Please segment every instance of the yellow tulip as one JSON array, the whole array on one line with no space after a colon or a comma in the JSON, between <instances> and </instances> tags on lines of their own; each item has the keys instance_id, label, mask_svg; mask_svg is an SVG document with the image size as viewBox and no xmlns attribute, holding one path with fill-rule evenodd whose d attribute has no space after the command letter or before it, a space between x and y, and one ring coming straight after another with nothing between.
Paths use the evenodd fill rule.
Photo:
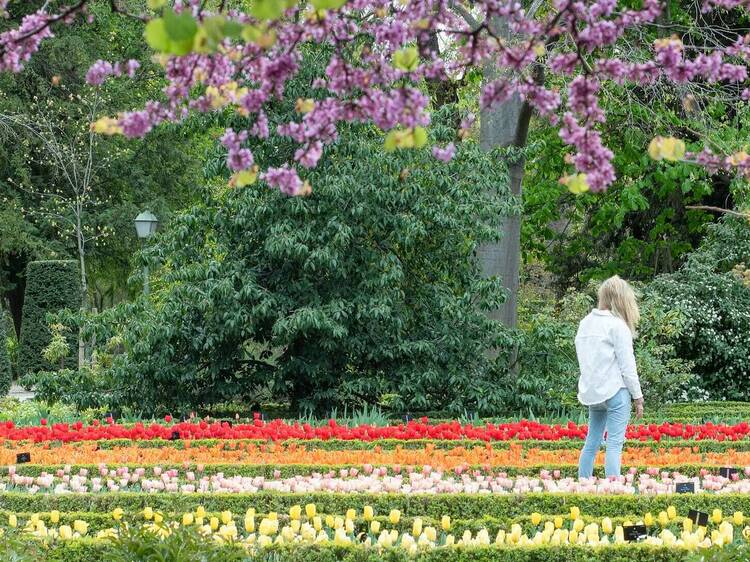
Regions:
<instances>
[{"instance_id":1,"label":"yellow tulip","mask_svg":"<svg viewBox=\"0 0 750 562\"><path fill-rule=\"evenodd\" d=\"M661 511L658 515L658 520L659 524L663 527L667 526L669 523L669 517L667 512L665 511Z\"/></svg>"},{"instance_id":2,"label":"yellow tulip","mask_svg":"<svg viewBox=\"0 0 750 562\"><path fill-rule=\"evenodd\" d=\"M389 520L392 525L396 525L400 521L401 513L399 510L395 509L391 510L391 511L389 515Z\"/></svg>"},{"instance_id":3,"label":"yellow tulip","mask_svg":"<svg viewBox=\"0 0 750 562\"><path fill-rule=\"evenodd\" d=\"M743 525L745 520L743 512L739 511L738 512L734 512L733 517L733 523L738 526L742 526Z\"/></svg>"},{"instance_id":4,"label":"yellow tulip","mask_svg":"<svg viewBox=\"0 0 750 562\"><path fill-rule=\"evenodd\" d=\"M690 518L685 518L683 521L683 529L688 533L692 532L693 526L693 522Z\"/></svg>"},{"instance_id":5,"label":"yellow tulip","mask_svg":"<svg viewBox=\"0 0 750 562\"><path fill-rule=\"evenodd\" d=\"M380 532L381 524L380 522L376 520L372 520L370 524L370 529L373 534L377 534Z\"/></svg>"},{"instance_id":6,"label":"yellow tulip","mask_svg":"<svg viewBox=\"0 0 750 562\"><path fill-rule=\"evenodd\" d=\"M352 519L347 518L346 520L345 518L345 523L344 527L347 533L352 534L354 533L354 523Z\"/></svg>"},{"instance_id":7,"label":"yellow tulip","mask_svg":"<svg viewBox=\"0 0 750 562\"><path fill-rule=\"evenodd\" d=\"M199 518L205 518L207 514L205 509L203 506L199 506L196 510L195 515Z\"/></svg>"},{"instance_id":8,"label":"yellow tulip","mask_svg":"<svg viewBox=\"0 0 750 562\"><path fill-rule=\"evenodd\" d=\"M346 520L347 519L354 520L356 517L356 511L357 510L349 508L351 509L348 509L345 515Z\"/></svg>"},{"instance_id":9,"label":"yellow tulip","mask_svg":"<svg viewBox=\"0 0 750 562\"><path fill-rule=\"evenodd\" d=\"M154 514L153 510L151 507L147 507L145 508L144 508L142 513L144 518L147 520L151 520L153 518L153 514Z\"/></svg>"},{"instance_id":10,"label":"yellow tulip","mask_svg":"<svg viewBox=\"0 0 750 562\"><path fill-rule=\"evenodd\" d=\"M437 538L437 532L435 528L436 527L429 526L424 528L424 535L428 540L432 542L436 542Z\"/></svg>"},{"instance_id":11,"label":"yellow tulip","mask_svg":"<svg viewBox=\"0 0 750 562\"><path fill-rule=\"evenodd\" d=\"M255 520L254 516L246 516L244 519L244 527L247 533L254 533L255 529Z\"/></svg>"},{"instance_id":12,"label":"yellow tulip","mask_svg":"<svg viewBox=\"0 0 750 562\"><path fill-rule=\"evenodd\" d=\"M713 522L717 524L721 522L723 518L722 510L720 509L714 509L712 513L712 517L711 518Z\"/></svg>"},{"instance_id":13,"label":"yellow tulip","mask_svg":"<svg viewBox=\"0 0 750 562\"><path fill-rule=\"evenodd\" d=\"M268 512L267 518L274 521L278 519L278 515L277 512L270 512L269 514Z\"/></svg>"},{"instance_id":14,"label":"yellow tulip","mask_svg":"<svg viewBox=\"0 0 750 562\"><path fill-rule=\"evenodd\" d=\"M312 519L316 514L317 510L316 509L316 505L311 503L305 506L305 512L308 519Z\"/></svg>"},{"instance_id":15,"label":"yellow tulip","mask_svg":"<svg viewBox=\"0 0 750 562\"><path fill-rule=\"evenodd\" d=\"M667 514L670 520L675 519L677 516L677 512L675 507L670 505L667 509Z\"/></svg>"},{"instance_id":16,"label":"yellow tulip","mask_svg":"<svg viewBox=\"0 0 750 562\"><path fill-rule=\"evenodd\" d=\"M560 529L562 527L563 523L563 518L560 516L556 516L554 519L554 526L556 529Z\"/></svg>"},{"instance_id":17,"label":"yellow tulip","mask_svg":"<svg viewBox=\"0 0 750 562\"><path fill-rule=\"evenodd\" d=\"M441 519L441 528L446 532L450 531L451 525L451 520L449 516L447 515L443 515Z\"/></svg>"},{"instance_id":18,"label":"yellow tulip","mask_svg":"<svg viewBox=\"0 0 750 562\"><path fill-rule=\"evenodd\" d=\"M59 535L61 539L67 540L72 538L73 531L69 525L62 525L59 529Z\"/></svg>"},{"instance_id":19,"label":"yellow tulip","mask_svg":"<svg viewBox=\"0 0 750 562\"><path fill-rule=\"evenodd\" d=\"M113 510L112 516L115 521L121 521L124 513L123 509L118 507ZM56 523L59 519L59 512L51 512L50 522ZM56 514L56 520L53 520L53 514Z\"/></svg>"},{"instance_id":20,"label":"yellow tulip","mask_svg":"<svg viewBox=\"0 0 750 562\"><path fill-rule=\"evenodd\" d=\"M296 520L300 519L302 510L301 506L297 505L295 505L290 508L289 512L291 520Z\"/></svg>"},{"instance_id":21,"label":"yellow tulip","mask_svg":"<svg viewBox=\"0 0 750 562\"><path fill-rule=\"evenodd\" d=\"M87 533L88 527L88 523L82 520L75 520L73 524L73 529L81 535L85 535Z\"/></svg>"},{"instance_id":22,"label":"yellow tulip","mask_svg":"<svg viewBox=\"0 0 750 562\"><path fill-rule=\"evenodd\" d=\"M602 530L605 534L609 534L612 533L613 529L613 525L611 520L608 516L602 519L602 521L601 526Z\"/></svg>"},{"instance_id":23,"label":"yellow tulip","mask_svg":"<svg viewBox=\"0 0 750 562\"><path fill-rule=\"evenodd\" d=\"M574 506L570 508L570 518L574 520L578 519L580 516L580 509L576 506Z\"/></svg>"},{"instance_id":24,"label":"yellow tulip","mask_svg":"<svg viewBox=\"0 0 750 562\"><path fill-rule=\"evenodd\" d=\"M542 517L540 513L536 512L535 512L531 514L531 520L532 524L536 526L537 524L538 526L541 521Z\"/></svg>"},{"instance_id":25,"label":"yellow tulip","mask_svg":"<svg viewBox=\"0 0 750 562\"><path fill-rule=\"evenodd\" d=\"M313 519L313 525L316 531L321 531L322 527L322 520L320 516L314 516Z\"/></svg>"},{"instance_id":26,"label":"yellow tulip","mask_svg":"<svg viewBox=\"0 0 750 562\"><path fill-rule=\"evenodd\" d=\"M368 506L364 506L363 513L363 517L365 521L372 521L374 518L374 511L372 506L366 505Z\"/></svg>"},{"instance_id":27,"label":"yellow tulip","mask_svg":"<svg viewBox=\"0 0 750 562\"><path fill-rule=\"evenodd\" d=\"M56 524L59 522L60 518L60 512L57 510L51 510L49 519L51 523Z\"/></svg>"},{"instance_id":28,"label":"yellow tulip","mask_svg":"<svg viewBox=\"0 0 750 562\"><path fill-rule=\"evenodd\" d=\"M8 522L9 526L14 528L17 527L17 516L14 514L10 514L8 517Z\"/></svg>"},{"instance_id":29,"label":"yellow tulip","mask_svg":"<svg viewBox=\"0 0 750 562\"><path fill-rule=\"evenodd\" d=\"M421 518L418 517L414 519L413 523L412 534L415 538L419 536L420 535L422 531L423 523Z\"/></svg>"},{"instance_id":30,"label":"yellow tulip","mask_svg":"<svg viewBox=\"0 0 750 562\"><path fill-rule=\"evenodd\" d=\"M161 524L163 521L163 514L160 512L155 512L154 515L154 522L157 524Z\"/></svg>"},{"instance_id":31,"label":"yellow tulip","mask_svg":"<svg viewBox=\"0 0 750 562\"><path fill-rule=\"evenodd\" d=\"M654 520L653 515L649 512L645 514L644 519L644 524L647 526L651 526L654 524Z\"/></svg>"},{"instance_id":32,"label":"yellow tulip","mask_svg":"<svg viewBox=\"0 0 750 562\"><path fill-rule=\"evenodd\" d=\"M325 518L325 525L330 528L334 528L335 524L335 519L333 515L326 515Z\"/></svg>"},{"instance_id":33,"label":"yellow tulip","mask_svg":"<svg viewBox=\"0 0 750 562\"><path fill-rule=\"evenodd\" d=\"M188 526L193 524L194 520L194 516L192 513L188 512L183 514L182 519L182 525L184 526Z\"/></svg>"},{"instance_id":34,"label":"yellow tulip","mask_svg":"<svg viewBox=\"0 0 750 562\"><path fill-rule=\"evenodd\" d=\"M582 519L575 519L573 522L573 528L576 532L580 532L584 527L584 523Z\"/></svg>"},{"instance_id":35,"label":"yellow tulip","mask_svg":"<svg viewBox=\"0 0 750 562\"><path fill-rule=\"evenodd\" d=\"M217 517L213 516L214 517L211 517L209 521L209 525L212 531L216 531L219 527L219 520Z\"/></svg>"}]
</instances>

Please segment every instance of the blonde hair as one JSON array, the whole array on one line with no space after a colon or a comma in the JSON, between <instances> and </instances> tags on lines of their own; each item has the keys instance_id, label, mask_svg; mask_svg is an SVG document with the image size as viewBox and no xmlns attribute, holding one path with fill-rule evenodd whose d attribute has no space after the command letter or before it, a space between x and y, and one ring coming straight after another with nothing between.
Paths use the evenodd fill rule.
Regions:
<instances>
[{"instance_id":1,"label":"blonde hair","mask_svg":"<svg viewBox=\"0 0 750 562\"><path fill-rule=\"evenodd\" d=\"M630 285L624 280L616 275L605 280L601 285L598 291L598 307L601 309L608 309L616 316L622 319L628 326L633 336L637 335L636 328L640 318L640 314L635 293Z\"/></svg>"}]
</instances>

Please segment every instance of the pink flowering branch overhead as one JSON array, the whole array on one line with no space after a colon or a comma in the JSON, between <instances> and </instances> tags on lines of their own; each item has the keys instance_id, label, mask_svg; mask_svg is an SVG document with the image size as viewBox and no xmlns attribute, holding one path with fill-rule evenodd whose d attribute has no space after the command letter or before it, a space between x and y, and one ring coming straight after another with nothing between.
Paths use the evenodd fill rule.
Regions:
<instances>
[{"instance_id":1,"label":"pink flowering branch overhead","mask_svg":"<svg viewBox=\"0 0 750 562\"><path fill-rule=\"evenodd\" d=\"M337 140L340 123L372 123L386 132L384 150L418 149L428 144L429 99L420 86L425 80L446 82L474 67L495 69L496 79L485 82L479 97L484 109L518 95L552 123L560 123L560 137L572 150L566 157L572 173L561 179L573 191L604 190L616 180L612 150L604 145L599 129L608 118L599 105L599 94L606 83L647 85L662 80L676 83L737 84L747 99L747 62L750 55L750 36L738 35L732 43L695 54L689 52L678 37L656 40L650 59L636 63L615 57L613 48L630 31L656 21L660 14L660 1L644 0L640 9L622 9L615 0L578 1L554 0L543 15L528 15L519 2L504 0L477 0L468 4L450 0L314 0L302 3L291 0L263 0L242 11L226 9L226 2L214 3L214 13L207 10L202 0L153 1L144 36L163 66L167 82L163 99L114 117L106 116L92 126L97 132L141 137L164 121L180 121L193 112L234 111L250 120L246 131L227 130L222 141L228 152L227 164L235 185L246 185L259 179L291 196L310 192L310 185L299 175L316 166L326 146ZM298 145L292 159L279 167L259 171L248 143L250 137L265 139L269 134L268 106L286 95L286 85L300 73L305 45L325 45L329 54L324 75L313 82L314 98L296 100L296 118L276 125L275 133L288 137ZM40 11L23 18L18 27L0 34L0 70L18 72L58 25L86 16L86 0L77 0L50 12ZM648 152L666 160L684 159L706 167L747 172L750 167L746 154L715 155L707 148L695 154L683 151L676 139L660 139ZM97 61L87 73L87 81L95 86L112 76L135 76L138 63ZM533 79L540 64L548 75L561 75L569 86L563 94ZM446 59L418 48L435 35L455 47ZM429 147L437 161L450 161L457 147L453 144ZM744 5L740 0L708 0L702 8L707 11ZM467 136L462 125L456 140Z\"/></svg>"}]
</instances>

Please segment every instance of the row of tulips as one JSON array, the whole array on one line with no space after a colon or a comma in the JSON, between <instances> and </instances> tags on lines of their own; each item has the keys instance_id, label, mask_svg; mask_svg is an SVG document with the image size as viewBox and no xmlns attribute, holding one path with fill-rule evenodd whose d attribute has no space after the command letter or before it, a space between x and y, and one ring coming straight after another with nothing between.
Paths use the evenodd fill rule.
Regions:
<instances>
[{"instance_id":1,"label":"row of tulips","mask_svg":"<svg viewBox=\"0 0 750 562\"><path fill-rule=\"evenodd\" d=\"M577 466L579 453L578 449L525 449L518 445L513 445L506 449L494 449L490 446L467 448L442 449L429 446L417 449L399 448L384 450L377 447L371 450L340 450L332 451L307 448L296 444L260 446L254 443L238 444L234 447L222 445L193 447L186 443L183 449L164 447L144 448L136 446L101 448L94 443L63 444L51 449L42 444L35 445L23 444L10 448L0 448L0 466L14 464L19 453L29 452L32 464L57 465L63 462L74 464L180 464L184 462L199 463L255 465L360 465L366 463L377 465L421 466L426 465L445 470L468 466L520 468L549 466L550 467ZM691 464L709 467L736 466L750 466L750 451L702 452L691 447L677 447L654 450L634 447L623 449L622 461L624 466L650 467L665 467ZM600 452L596 462L603 463L604 452Z\"/></svg>"},{"instance_id":2,"label":"row of tulips","mask_svg":"<svg viewBox=\"0 0 750 562\"><path fill-rule=\"evenodd\" d=\"M333 418L326 425L318 426L298 422L290 423L279 420L267 422L257 417L250 423L213 422L190 420L174 424L168 415L163 423L121 425L111 418L104 423L95 422L85 425L81 422L69 423L49 423L46 419L38 426L16 427L12 420L0 425L0 439L63 442L121 439L141 440L178 438L183 439L258 439L278 441L287 440L333 439L369 441L383 439L413 440L420 439L460 440L465 439L488 441L529 440L555 441L568 439L581 440L586 436L588 426L572 423L552 425L527 420L511 423L477 425L461 423L457 421L432 424L426 418L402 424L387 426L360 425L352 427L338 424ZM734 425L708 423L696 424L665 423L660 424L634 425L627 427L626 438L644 441L659 441L663 439L736 441L747 438L750 433L750 424L744 422Z\"/></svg>"},{"instance_id":3,"label":"row of tulips","mask_svg":"<svg viewBox=\"0 0 750 562\"><path fill-rule=\"evenodd\" d=\"M43 471L37 476L18 474L14 465L8 468L8 475L0 478L0 491L62 494L66 493L109 492L253 493L263 491L294 493L334 492L343 493L369 493L436 494L451 493L484 494L565 493L662 495L676 493L679 484L692 483L696 492L750 494L750 467L726 477L703 470L701 476L688 477L677 472L663 472L653 469L640 473L633 469L620 478L598 478L578 479L562 476L559 470L544 470L537 476L510 476L504 472L457 468L448 472L426 466L417 471L412 467L375 467L366 464L362 469L350 468L305 474L282 478L279 470L274 471L273 477L232 475L221 473L205 474L203 465L191 470L157 466L132 468L127 466L111 467L102 463L95 472L82 468L72 475L70 465L51 472Z\"/></svg>"},{"instance_id":4,"label":"row of tulips","mask_svg":"<svg viewBox=\"0 0 750 562\"><path fill-rule=\"evenodd\" d=\"M645 544L693 550L701 548L720 547L750 537L750 527L745 526L745 517L740 511L727 518L717 509L713 512L705 526L698 526L692 519L679 515L673 506L655 516L649 513L617 524L607 517L587 522L576 507L571 508L570 516L546 517L538 513L531 513L526 526L516 523L497 530L484 527L474 531L465 528L460 535L454 535L452 521L447 515L440 518L439 525L426 524L422 517L413 517L410 529L403 529L400 511L392 510L386 520L377 517L372 507L366 506L360 515L353 508L340 515L319 515L314 504L292 506L288 514L270 513L260 517L252 507L239 517L229 511L213 514L200 507L172 518L147 506L140 514L127 516L122 509L117 508L111 513L112 526L94 533L97 539L114 538L130 526L141 525L158 536L167 537L181 526L194 528L207 538L218 543L239 542L254 551L276 545L334 544L340 546L360 545L365 548L400 548L412 553L425 549L496 545L508 547L540 545L562 545L573 544L600 547L625 543L625 529L633 524L646 526ZM17 514L9 514L1 530L26 536L49 543L79 539L89 534L89 523L83 519L76 519L70 524L61 524L60 512L51 512L45 516L33 513L25 520Z\"/></svg>"}]
</instances>

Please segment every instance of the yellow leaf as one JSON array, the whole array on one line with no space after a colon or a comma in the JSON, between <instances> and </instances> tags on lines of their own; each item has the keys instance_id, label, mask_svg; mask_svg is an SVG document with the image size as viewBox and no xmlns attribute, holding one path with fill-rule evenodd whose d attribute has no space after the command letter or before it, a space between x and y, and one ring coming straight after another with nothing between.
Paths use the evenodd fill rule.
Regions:
<instances>
[{"instance_id":1,"label":"yellow leaf","mask_svg":"<svg viewBox=\"0 0 750 562\"><path fill-rule=\"evenodd\" d=\"M544 56L546 53L546 48L544 44L542 43L536 43L534 46L534 51L535 55L539 58Z\"/></svg>"},{"instance_id":2,"label":"yellow leaf","mask_svg":"<svg viewBox=\"0 0 750 562\"><path fill-rule=\"evenodd\" d=\"M305 99L299 98L296 102L295 109L297 112L305 114L314 110L315 104L314 100L309 98Z\"/></svg>"},{"instance_id":3,"label":"yellow leaf","mask_svg":"<svg viewBox=\"0 0 750 562\"><path fill-rule=\"evenodd\" d=\"M661 160L662 156L661 155L661 147L662 137L656 136L650 143L648 149L649 156L654 160Z\"/></svg>"},{"instance_id":4,"label":"yellow leaf","mask_svg":"<svg viewBox=\"0 0 750 562\"><path fill-rule=\"evenodd\" d=\"M590 188L587 181L587 175L583 173L573 175L565 176L559 181L567 186L569 191L574 194L579 195L589 190Z\"/></svg>"},{"instance_id":5,"label":"yellow leaf","mask_svg":"<svg viewBox=\"0 0 750 562\"><path fill-rule=\"evenodd\" d=\"M254 166L249 170L243 170L235 173L230 179L229 183L230 187L239 187L239 188L254 184L257 180L258 172L258 166Z\"/></svg>"},{"instance_id":6,"label":"yellow leaf","mask_svg":"<svg viewBox=\"0 0 750 562\"><path fill-rule=\"evenodd\" d=\"M122 133L122 128L118 125L118 121L116 119L108 117L103 117L91 124L91 130L97 134L112 135Z\"/></svg>"}]
</instances>

